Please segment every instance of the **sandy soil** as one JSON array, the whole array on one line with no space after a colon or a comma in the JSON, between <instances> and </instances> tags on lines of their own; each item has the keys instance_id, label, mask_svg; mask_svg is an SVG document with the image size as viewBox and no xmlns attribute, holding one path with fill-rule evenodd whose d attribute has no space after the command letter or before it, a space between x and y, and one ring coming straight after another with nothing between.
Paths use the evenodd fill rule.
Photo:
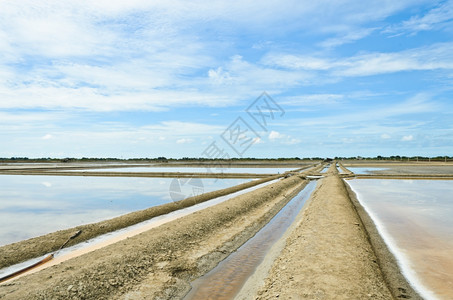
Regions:
<instances>
[{"instance_id":1,"label":"sandy soil","mask_svg":"<svg viewBox=\"0 0 453 300\"><path fill-rule=\"evenodd\" d=\"M344 183L337 174L337 170L333 166L329 169L327 177L319 181L318 186L305 210L301 212L299 217L285 237L284 245L276 245L268 260L246 284L242 292L237 298L242 299L385 299L414 297L404 281L396 285L396 292L391 286L389 290L388 280L381 270L378 259L370 242L370 237L350 198ZM277 256L272 265L268 261ZM264 284L258 283L265 277ZM398 273L398 269L392 271Z\"/></svg>"},{"instance_id":2,"label":"sandy soil","mask_svg":"<svg viewBox=\"0 0 453 300\"><path fill-rule=\"evenodd\" d=\"M39 272L12 281L0 286L0 299L141 299L145 298L168 299L182 296L189 288L189 282L211 269L221 260L247 240L287 203L293 194L297 193L307 181L298 176L292 176L271 185L234 198L220 204L195 213L128 239Z\"/></svg>"}]
</instances>

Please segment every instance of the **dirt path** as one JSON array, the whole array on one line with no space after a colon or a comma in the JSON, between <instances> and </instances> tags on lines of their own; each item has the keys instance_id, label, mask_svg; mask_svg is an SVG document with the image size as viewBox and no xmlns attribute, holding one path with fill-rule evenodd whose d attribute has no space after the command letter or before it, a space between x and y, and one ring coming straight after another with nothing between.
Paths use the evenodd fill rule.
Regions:
<instances>
[{"instance_id":1,"label":"dirt path","mask_svg":"<svg viewBox=\"0 0 453 300\"><path fill-rule=\"evenodd\" d=\"M268 186L234 198L217 205L195 213L115 244L30 275L15 280L0 286L0 298L5 299L135 299L152 298L163 299L178 298L188 291L190 281L211 269L220 261L246 241L288 202L292 195L298 192L307 181L298 176L293 176Z\"/></svg>"},{"instance_id":2,"label":"dirt path","mask_svg":"<svg viewBox=\"0 0 453 300\"><path fill-rule=\"evenodd\" d=\"M319 181L318 186L307 207L300 215L287 237L282 250L277 247L272 251L281 251L272 263L267 262L268 268L259 268L257 273L248 283L238 299L389 299L393 298L382 273L377 258L369 241L369 236L350 199L344 183L337 174L334 164L327 173L327 177ZM406 290L397 290L397 297L409 297ZM260 277L265 278L260 288ZM249 287L255 285L255 289Z\"/></svg>"}]
</instances>

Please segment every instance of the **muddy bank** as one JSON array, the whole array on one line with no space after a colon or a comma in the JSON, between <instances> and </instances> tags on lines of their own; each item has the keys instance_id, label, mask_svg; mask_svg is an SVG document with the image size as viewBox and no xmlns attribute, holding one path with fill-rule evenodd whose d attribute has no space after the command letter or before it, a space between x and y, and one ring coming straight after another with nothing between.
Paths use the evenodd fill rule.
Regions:
<instances>
[{"instance_id":1,"label":"muddy bank","mask_svg":"<svg viewBox=\"0 0 453 300\"><path fill-rule=\"evenodd\" d=\"M278 175L252 181L228 188L207 193L175 202L153 207L143 210L134 212L115 218L91 224L84 225L69 229L59 231L42 236L7 245L0 247L0 269L32 258L41 256L47 253L55 251L76 231L80 230L83 232L75 239L70 241L67 246L82 242L103 234L127 227L160 215L166 214L179 209L187 207L221 196L225 195L275 179L283 175Z\"/></svg>"},{"instance_id":2,"label":"muddy bank","mask_svg":"<svg viewBox=\"0 0 453 300\"><path fill-rule=\"evenodd\" d=\"M287 234L285 242L280 247L276 246L273 253L267 261L268 266L257 269L261 274L254 274L254 279L247 283L239 299L273 299L277 297L281 299L386 299L411 297L416 298L405 282L389 276L381 271L379 263L385 261L386 257L381 256L377 257L371 244L369 235L350 198L344 182L338 177L336 169L331 168L327 171L328 176L318 182L318 186L306 208L301 213L296 222ZM393 281L389 291L387 281ZM264 284L259 283L265 277ZM373 225L365 222L368 227ZM253 289L252 285L259 286Z\"/></svg>"},{"instance_id":3,"label":"muddy bank","mask_svg":"<svg viewBox=\"0 0 453 300\"><path fill-rule=\"evenodd\" d=\"M206 272L242 244L271 219L274 214L288 202L292 195L298 192L307 182L298 176L292 176L271 185L234 198L217 205L195 213L128 239L39 272L20 278L0 287L0 298L11 299L67 299L76 298L99 299L137 299L150 298L165 299L181 297L189 288L188 282Z\"/></svg>"}]
</instances>

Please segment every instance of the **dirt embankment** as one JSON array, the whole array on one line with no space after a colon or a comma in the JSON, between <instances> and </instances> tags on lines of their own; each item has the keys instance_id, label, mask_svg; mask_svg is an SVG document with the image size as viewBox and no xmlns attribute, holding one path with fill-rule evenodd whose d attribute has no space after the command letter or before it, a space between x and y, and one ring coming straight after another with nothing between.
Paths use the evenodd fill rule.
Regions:
<instances>
[{"instance_id":1,"label":"dirt embankment","mask_svg":"<svg viewBox=\"0 0 453 300\"><path fill-rule=\"evenodd\" d=\"M139 211L133 212L119 217L91 224L83 225L73 228L59 231L38 237L7 245L0 247L0 269L32 258L38 257L57 250L75 231L81 230L83 232L75 239L70 241L66 246L70 246L90 239L103 234L136 224L154 217L169 213L176 210L191 206L195 204L204 202L211 199L232 193L281 177L283 175L280 175L252 181L228 188L203 194L198 196L188 198L177 202L173 202Z\"/></svg>"},{"instance_id":2,"label":"dirt embankment","mask_svg":"<svg viewBox=\"0 0 453 300\"><path fill-rule=\"evenodd\" d=\"M257 289L248 289L255 294L246 294L242 293L240 299L306 299L384 299L416 297L407 287L405 282L395 282L390 291L386 280L394 280L388 277L384 277L379 264L383 258L378 259L370 242L368 233L349 197L345 184L338 176L338 171L332 166L327 173L327 177L319 181L318 186L306 208L300 215L287 234L286 242L278 256L268 268L257 268L263 274L254 274L255 279L246 284L246 291L249 284L260 286L260 276L265 279L263 284ZM375 225L366 223L367 227ZM272 251L280 251L278 248Z\"/></svg>"},{"instance_id":3,"label":"dirt embankment","mask_svg":"<svg viewBox=\"0 0 453 300\"><path fill-rule=\"evenodd\" d=\"M298 176L293 176L265 187L237 197L148 231L128 239L76 258L61 264L15 280L0 286L0 298L9 299L142 299L170 299L181 297L189 288L189 282L195 278L204 274L247 240L266 223L305 185L306 181Z\"/></svg>"},{"instance_id":4,"label":"dirt embankment","mask_svg":"<svg viewBox=\"0 0 453 300\"><path fill-rule=\"evenodd\" d=\"M342 171L342 173L348 174L352 174L354 172L352 172L348 169L345 167L344 166L342 163L338 163L338 165Z\"/></svg>"}]
</instances>

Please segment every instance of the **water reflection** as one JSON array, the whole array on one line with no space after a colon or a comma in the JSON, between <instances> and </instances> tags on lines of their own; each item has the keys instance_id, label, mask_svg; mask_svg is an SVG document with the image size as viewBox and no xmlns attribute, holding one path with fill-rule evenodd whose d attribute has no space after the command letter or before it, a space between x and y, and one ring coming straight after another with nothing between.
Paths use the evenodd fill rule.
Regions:
<instances>
[{"instance_id":1,"label":"water reflection","mask_svg":"<svg viewBox=\"0 0 453 300\"><path fill-rule=\"evenodd\" d=\"M366 179L347 181L358 195L360 200L375 222L379 230L394 253L402 264L406 275L414 284L426 286L421 291L428 298L436 298L428 290L433 291L440 299L453 299L453 185L453 181L407 180L370 180Z\"/></svg>"},{"instance_id":2,"label":"water reflection","mask_svg":"<svg viewBox=\"0 0 453 300\"><path fill-rule=\"evenodd\" d=\"M100 169L85 169L69 170L76 172L173 172L196 173L240 173L263 174L277 174L296 169L297 168L226 168L214 167L210 168L206 167L130 167L128 168L122 168ZM64 171L69 171L67 170L61 170Z\"/></svg>"},{"instance_id":3,"label":"water reflection","mask_svg":"<svg viewBox=\"0 0 453 300\"><path fill-rule=\"evenodd\" d=\"M114 217L133 211L171 202L169 188L172 178L134 178L112 177L84 177L1 175L0 180L0 246L58 230L95 222ZM203 179L203 191L207 192L232 186L251 180L249 179Z\"/></svg>"},{"instance_id":4,"label":"water reflection","mask_svg":"<svg viewBox=\"0 0 453 300\"><path fill-rule=\"evenodd\" d=\"M356 174L371 174L375 171L379 171L388 170L388 168L369 167L368 167L347 167L347 169Z\"/></svg>"}]
</instances>

